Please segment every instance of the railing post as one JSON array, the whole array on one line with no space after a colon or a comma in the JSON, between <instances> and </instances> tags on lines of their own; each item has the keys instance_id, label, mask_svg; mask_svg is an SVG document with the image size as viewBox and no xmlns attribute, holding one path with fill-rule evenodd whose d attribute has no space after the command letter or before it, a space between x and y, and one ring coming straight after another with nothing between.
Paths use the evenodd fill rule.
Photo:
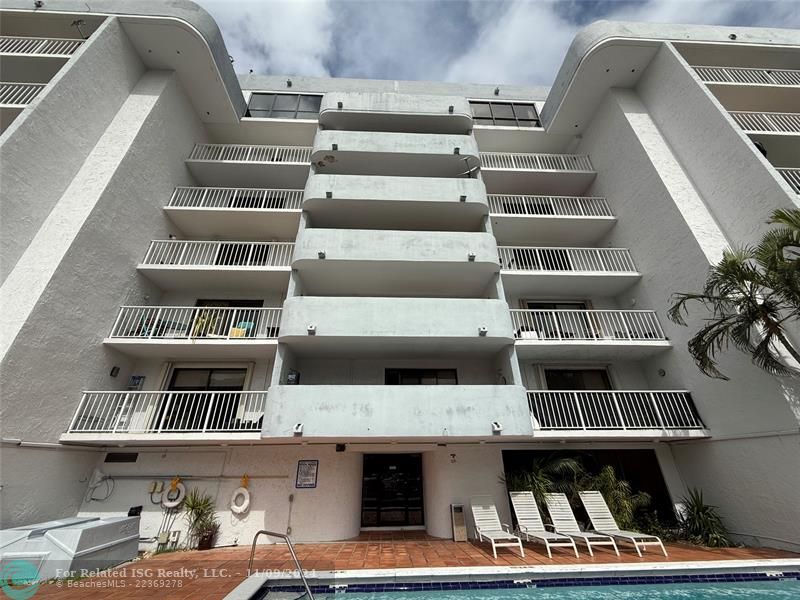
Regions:
<instances>
[{"instance_id":1,"label":"railing post","mask_svg":"<svg viewBox=\"0 0 800 600\"><path fill-rule=\"evenodd\" d=\"M173 242L167 242L171 244L177 243L181 243L181 249L177 260L175 264L179 265L183 264L183 262L187 248L189 244L185 242L177 242L171 241Z\"/></svg>"},{"instance_id":2,"label":"railing post","mask_svg":"<svg viewBox=\"0 0 800 600\"><path fill-rule=\"evenodd\" d=\"M72 432L74 430L80 416L85 406L87 399L87 393L84 392L71 422L68 429L68 432Z\"/></svg>"},{"instance_id":3,"label":"railing post","mask_svg":"<svg viewBox=\"0 0 800 600\"><path fill-rule=\"evenodd\" d=\"M116 433L121 420L124 409L128 402L130 396L130 392L124 394L122 403L119 407L118 414L112 429L112 433Z\"/></svg>"},{"instance_id":4,"label":"railing post","mask_svg":"<svg viewBox=\"0 0 800 600\"><path fill-rule=\"evenodd\" d=\"M202 432L203 434L207 431L209 419L213 408L216 402L217 395L214 391L210 393L209 405L207 409L203 425Z\"/></svg>"},{"instance_id":5,"label":"railing post","mask_svg":"<svg viewBox=\"0 0 800 600\"><path fill-rule=\"evenodd\" d=\"M164 410L161 417L156 433L161 433L163 429L165 420L166 420L172 401L173 393L167 393L166 401L164 404Z\"/></svg>"},{"instance_id":6,"label":"railing post","mask_svg":"<svg viewBox=\"0 0 800 600\"><path fill-rule=\"evenodd\" d=\"M627 430L626 422L619 405L616 393L612 391L611 394L612 400L614 404L615 409L619 419L620 424L623 430Z\"/></svg>"},{"instance_id":7,"label":"railing post","mask_svg":"<svg viewBox=\"0 0 800 600\"><path fill-rule=\"evenodd\" d=\"M238 312L238 309L232 309L230 321L227 326L228 330L226 334L226 339L230 339L230 335L232 328L237 327L236 320L236 316Z\"/></svg>"},{"instance_id":8,"label":"railing post","mask_svg":"<svg viewBox=\"0 0 800 600\"><path fill-rule=\"evenodd\" d=\"M111 337L119 337L119 333L117 330L124 311L126 307L122 306L119 311L116 319L112 327L111 333Z\"/></svg>"},{"instance_id":9,"label":"railing post","mask_svg":"<svg viewBox=\"0 0 800 600\"><path fill-rule=\"evenodd\" d=\"M585 431L587 429L582 409L581 408L579 397L579 392L571 392L575 405L581 427L581 429Z\"/></svg>"},{"instance_id":10,"label":"railing post","mask_svg":"<svg viewBox=\"0 0 800 600\"><path fill-rule=\"evenodd\" d=\"M153 321L152 325L149 330L148 335L148 339L152 339L153 335L160 323L161 316L162 312L162 308L160 306L156 311Z\"/></svg>"},{"instance_id":11,"label":"railing post","mask_svg":"<svg viewBox=\"0 0 800 600\"><path fill-rule=\"evenodd\" d=\"M655 400L655 392L648 392L648 396L650 400L652 408L661 427L662 431L666 431L666 426L656 401Z\"/></svg>"}]
</instances>

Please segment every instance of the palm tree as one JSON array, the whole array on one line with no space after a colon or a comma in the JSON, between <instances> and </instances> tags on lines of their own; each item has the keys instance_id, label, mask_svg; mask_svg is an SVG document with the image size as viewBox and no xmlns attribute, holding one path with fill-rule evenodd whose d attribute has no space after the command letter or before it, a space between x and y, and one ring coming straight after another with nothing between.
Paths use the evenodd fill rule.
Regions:
<instances>
[{"instance_id":1,"label":"palm tree","mask_svg":"<svg viewBox=\"0 0 800 600\"><path fill-rule=\"evenodd\" d=\"M556 453L545 456L537 456L532 459L529 467L525 470L511 472L500 478L509 491L531 491L535 498L542 512L546 515L544 498L545 494L563 492L569 497L574 496L577 489L577 483L584 471L581 462L574 458L558 456Z\"/></svg>"},{"instance_id":2,"label":"palm tree","mask_svg":"<svg viewBox=\"0 0 800 600\"><path fill-rule=\"evenodd\" d=\"M770 222L783 226L766 233L757 247L744 247L725 251L719 264L712 266L702 293L678 293L673 296L674 303L668 313L670 320L685 327L686 303L697 301L713 314L688 343L688 350L703 373L713 378L728 379L717 367L717 354L731 345L751 355L753 362L761 368L774 375L797 375L797 370L783 361L778 351L781 347L800 364L800 353L787 338L786 325L800 316L800 209L774 211Z\"/></svg>"}]
</instances>

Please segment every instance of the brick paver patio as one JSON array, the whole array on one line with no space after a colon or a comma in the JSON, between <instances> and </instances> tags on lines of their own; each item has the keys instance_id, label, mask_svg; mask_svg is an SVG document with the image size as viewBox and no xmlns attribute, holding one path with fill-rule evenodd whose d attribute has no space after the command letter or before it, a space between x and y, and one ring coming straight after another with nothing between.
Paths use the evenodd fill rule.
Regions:
<instances>
[{"instance_id":1,"label":"brick paver patio","mask_svg":"<svg viewBox=\"0 0 800 600\"><path fill-rule=\"evenodd\" d=\"M621 556L617 558L611 550L595 550L594 559L582 550L579 560L565 551L554 552L553 560L549 560L542 546L526 544L524 559L510 549L498 549L498 559L492 559L490 546L434 539L422 534L371 533L352 541L332 543L296 544L296 551L305 571L324 571L348 569L466 567L542 565L667 562L785 558L800 559L800 555L776 550L743 548L711 549L675 544L667 545L669 558L651 551L640 559L631 548L621 549ZM185 551L161 554L121 566L106 575L69 582L42 584L34 597L56 600L98 600L112 598L116 600L150 599L169 600L220 600L246 577L249 548L239 546L205 551ZM264 545L257 548L254 570L295 570L287 547L279 545Z\"/></svg>"}]
</instances>

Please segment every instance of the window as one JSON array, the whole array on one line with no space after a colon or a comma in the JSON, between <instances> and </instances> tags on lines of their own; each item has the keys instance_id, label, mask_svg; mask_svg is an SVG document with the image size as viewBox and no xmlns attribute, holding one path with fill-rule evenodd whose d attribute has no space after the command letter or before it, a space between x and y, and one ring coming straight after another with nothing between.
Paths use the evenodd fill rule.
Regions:
<instances>
[{"instance_id":1,"label":"window","mask_svg":"<svg viewBox=\"0 0 800 600\"><path fill-rule=\"evenodd\" d=\"M457 384L457 375L455 369L385 369L385 385L453 385Z\"/></svg>"},{"instance_id":2,"label":"window","mask_svg":"<svg viewBox=\"0 0 800 600\"><path fill-rule=\"evenodd\" d=\"M499 102L484 101L470 101L475 124L481 125L519 127L542 127L534 103Z\"/></svg>"},{"instance_id":3,"label":"window","mask_svg":"<svg viewBox=\"0 0 800 600\"><path fill-rule=\"evenodd\" d=\"M608 375L605 369L569 369L545 368L544 371L546 384L548 390L567 390L572 391L595 390L610 390L612 389Z\"/></svg>"},{"instance_id":4,"label":"window","mask_svg":"<svg viewBox=\"0 0 800 600\"><path fill-rule=\"evenodd\" d=\"M250 99L246 116L261 118L290 119L307 119L316 120L318 117L322 95L299 94L253 93Z\"/></svg>"}]
</instances>

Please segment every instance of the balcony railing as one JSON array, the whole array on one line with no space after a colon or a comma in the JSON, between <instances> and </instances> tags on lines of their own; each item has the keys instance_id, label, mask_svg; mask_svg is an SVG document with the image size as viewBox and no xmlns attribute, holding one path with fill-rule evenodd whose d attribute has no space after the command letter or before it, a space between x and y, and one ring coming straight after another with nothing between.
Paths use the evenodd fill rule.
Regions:
<instances>
[{"instance_id":1,"label":"balcony railing","mask_svg":"<svg viewBox=\"0 0 800 600\"><path fill-rule=\"evenodd\" d=\"M290 265L294 246L293 242L261 242L215 241L159 240L153 240L142 262L147 265L203 266L217 266L226 268L257 267L285 267Z\"/></svg>"},{"instance_id":2,"label":"balcony railing","mask_svg":"<svg viewBox=\"0 0 800 600\"><path fill-rule=\"evenodd\" d=\"M33 55L41 55L63 57L70 57L85 41L81 39L68 39L33 37L7 36L0 36L0 54Z\"/></svg>"},{"instance_id":3,"label":"balcony railing","mask_svg":"<svg viewBox=\"0 0 800 600\"><path fill-rule=\"evenodd\" d=\"M705 427L696 410L690 394L685 391L528 391L528 397L530 410L535 422L534 429L551 430L633 430L652 429L671 430L704 429Z\"/></svg>"},{"instance_id":4,"label":"balcony railing","mask_svg":"<svg viewBox=\"0 0 800 600\"><path fill-rule=\"evenodd\" d=\"M522 153L492 152L480 152L481 168L488 169L521 170L593 171L589 156L585 155L558 154Z\"/></svg>"},{"instance_id":5,"label":"balcony railing","mask_svg":"<svg viewBox=\"0 0 800 600\"><path fill-rule=\"evenodd\" d=\"M303 190L298 190L255 188L199 187L186 187L180 186L175 189L168 205L172 208L193 208L204 209L208 208L243 209L250 209L299 210L301 205Z\"/></svg>"},{"instance_id":6,"label":"balcony railing","mask_svg":"<svg viewBox=\"0 0 800 600\"><path fill-rule=\"evenodd\" d=\"M489 194L488 199L491 213L507 215L560 216L579 217L614 217L605 198L601 197L566 196L517 195L503 194Z\"/></svg>"},{"instance_id":7,"label":"balcony railing","mask_svg":"<svg viewBox=\"0 0 800 600\"><path fill-rule=\"evenodd\" d=\"M743 130L749 132L768 132L791 133L800 133L800 113L762 112L736 111L730 111L730 115Z\"/></svg>"},{"instance_id":8,"label":"balcony railing","mask_svg":"<svg viewBox=\"0 0 800 600\"><path fill-rule=\"evenodd\" d=\"M159 306L122 306L109 335L110 338L139 339L224 339L228 340L277 339L281 316L281 308L238 308Z\"/></svg>"},{"instance_id":9,"label":"balcony railing","mask_svg":"<svg viewBox=\"0 0 800 600\"><path fill-rule=\"evenodd\" d=\"M636 269L628 250L620 248L565 248L543 247L519 247L499 246L499 251L502 270L511 271L554 272L624 272L635 273Z\"/></svg>"},{"instance_id":10,"label":"balcony railing","mask_svg":"<svg viewBox=\"0 0 800 600\"><path fill-rule=\"evenodd\" d=\"M701 66L695 66L694 69L700 78L706 83L731 83L752 84L771 85L800 86L800 70L771 69L735 67Z\"/></svg>"},{"instance_id":11,"label":"balcony railing","mask_svg":"<svg viewBox=\"0 0 800 600\"><path fill-rule=\"evenodd\" d=\"M2 82L0 85L0 106L13 107L25 107L33 100L46 85L43 83L20 83Z\"/></svg>"},{"instance_id":12,"label":"balcony railing","mask_svg":"<svg viewBox=\"0 0 800 600\"><path fill-rule=\"evenodd\" d=\"M534 310L512 309L511 314L515 340L536 340L551 341L555 340L612 341L653 341L666 339L655 312L651 311L591 310Z\"/></svg>"},{"instance_id":13,"label":"balcony railing","mask_svg":"<svg viewBox=\"0 0 800 600\"><path fill-rule=\"evenodd\" d=\"M778 168L776 169L793 190L796 194L800 194L800 168Z\"/></svg>"},{"instance_id":14,"label":"balcony railing","mask_svg":"<svg viewBox=\"0 0 800 600\"><path fill-rule=\"evenodd\" d=\"M189 156L189 160L229 162L262 163L294 163L309 164L312 148L299 146L248 145L226 144L196 144Z\"/></svg>"},{"instance_id":15,"label":"balcony railing","mask_svg":"<svg viewBox=\"0 0 800 600\"><path fill-rule=\"evenodd\" d=\"M257 432L261 429L267 391L201 392L141 392L85 391L67 433L116 433L133 434L239 432Z\"/></svg>"}]
</instances>

